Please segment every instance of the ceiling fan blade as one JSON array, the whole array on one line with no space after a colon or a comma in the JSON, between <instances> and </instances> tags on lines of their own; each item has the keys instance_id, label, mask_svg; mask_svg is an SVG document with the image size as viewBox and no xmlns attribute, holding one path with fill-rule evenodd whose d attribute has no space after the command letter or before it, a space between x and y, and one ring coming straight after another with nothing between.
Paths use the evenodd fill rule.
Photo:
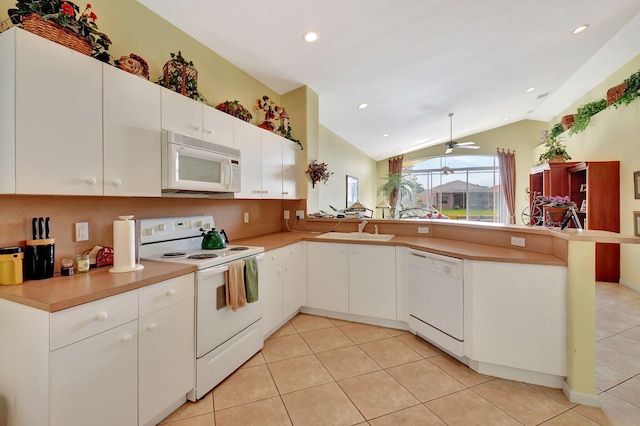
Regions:
<instances>
[{"instance_id":1,"label":"ceiling fan blade","mask_svg":"<svg viewBox=\"0 0 640 426\"><path fill-rule=\"evenodd\" d=\"M462 146L475 145L475 142L469 141L467 142L459 142L458 141L457 146Z\"/></svg>"},{"instance_id":2,"label":"ceiling fan blade","mask_svg":"<svg viewBox=\"0 0 640 426\"><path fill-rule=\"evenodd\" d=\"M458 145L458 148L471 149L477 149L481 148L479 146L471 145L463 146L465 145Z\"/></svg>"}]
</instances>

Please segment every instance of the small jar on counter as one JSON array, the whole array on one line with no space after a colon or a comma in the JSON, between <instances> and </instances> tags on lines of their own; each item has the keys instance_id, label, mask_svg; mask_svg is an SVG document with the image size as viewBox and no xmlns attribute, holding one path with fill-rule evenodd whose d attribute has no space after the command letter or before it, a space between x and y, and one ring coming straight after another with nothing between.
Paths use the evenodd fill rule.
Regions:
<instances>
[{"instance_id":1,"label":"small jar on counter","mask_svg":"<svg viewBox=\"0 0 640 426\"><path fill-rule=\"evenodd\" d=\"M61 276L70 276L75 274L74 263L73 265L73 260L69 259L63 259L61 263L62 265L61 272Z\"/></svg>"},{"instance_id":2,"label":"small jar on counter","mask_svg":"<svg viewBox=\"0 0 640 426\"><path fill-rule=\"evenodd\" d=\"M90 265L90 257L88 253L84 253L86 254L79 254L76 256L77 268L77 272L80 273L86 273L89 271Z\"/></svg>"}]
</instances>

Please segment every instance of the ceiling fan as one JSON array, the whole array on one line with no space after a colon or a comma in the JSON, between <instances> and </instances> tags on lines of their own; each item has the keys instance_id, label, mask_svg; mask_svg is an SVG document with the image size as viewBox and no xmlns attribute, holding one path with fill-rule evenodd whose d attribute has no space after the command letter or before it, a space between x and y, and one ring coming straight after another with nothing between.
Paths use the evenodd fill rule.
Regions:
<instances>
[{"instance_id":1,"label":"ceiling fan","mask_svg":"<svg viewBox=\"0 0 640 426\"><path fill-rule=\"evenodd\" d=\"M481 148L474 143L476 142L459 142L453 141L452 136L452 121L453 113L449 113L448 115L450 119L450 141L444 144L446 149L445 154L448 154L452 152L454 148L476 149Z\"/></svg>"}]
</instances>

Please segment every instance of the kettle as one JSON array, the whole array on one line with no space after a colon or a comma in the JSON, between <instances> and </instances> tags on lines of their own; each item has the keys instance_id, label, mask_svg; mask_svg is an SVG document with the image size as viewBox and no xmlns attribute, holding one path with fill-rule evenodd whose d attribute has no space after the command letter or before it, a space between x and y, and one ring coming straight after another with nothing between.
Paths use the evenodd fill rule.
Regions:
<instances>
[{"instance_id":1,"label":"kettle","mask_svg":"<svg viewBox=\"0 0 640 426\"><path fill-rule=\"evenodd\" d=\"M203 228L199 228L202 232L201 236L204 237L201 244L202 249L208 250L215 249L222 249L226 247L226 243L229 241L226 233L224 230L218 231L214 228L206 232Z\"/></svg>"}]
</instances>

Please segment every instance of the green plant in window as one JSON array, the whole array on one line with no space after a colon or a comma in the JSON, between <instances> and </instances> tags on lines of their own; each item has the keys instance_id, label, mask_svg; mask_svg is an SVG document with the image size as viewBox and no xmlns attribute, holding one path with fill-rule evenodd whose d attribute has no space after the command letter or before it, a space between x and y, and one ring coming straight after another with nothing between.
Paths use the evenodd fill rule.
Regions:
<instances>
[{"instance_id":1,"label":"green plant in window","mask_svg":"<svg viewBox=\"0 0 640 426\"><path fill-rule=\"evenodd\" d=\"M578 108L576 113L574 116L574 121L573 125L570 130L570 135L574 134L579 133L585 130L589 124L591 117L599 112L607 108L607 103L606 99L599 99L599 100L586 104Z\"/></svg>"}]
</instances>

